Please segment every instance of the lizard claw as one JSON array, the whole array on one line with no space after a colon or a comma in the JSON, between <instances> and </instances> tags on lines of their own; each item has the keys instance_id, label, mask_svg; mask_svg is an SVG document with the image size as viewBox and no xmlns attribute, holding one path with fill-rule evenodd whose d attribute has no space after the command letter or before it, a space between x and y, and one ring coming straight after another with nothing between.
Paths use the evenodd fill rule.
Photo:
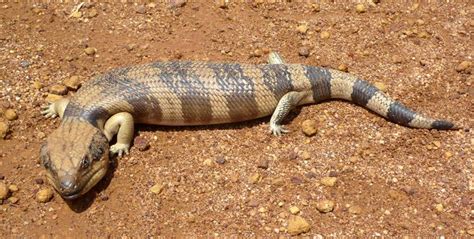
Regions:
<instances>
[{"instance_id":1,"label":"lizard claw","mask_svg":"<svg viewBox=\"0 0 474 239\"><path fill-rule=\"evenodd\" d=\"M110 154L112 155L117 154L119 158L125 155L127 155L129 154L129 150L130 146L129 144L116 143L110 147Z\"/></svg>"},{"instance_id":2,"label":"lizard claw","mask_svg":"<svg viewBox=\"0 0 474 239\"><path fill-rule=\"evenodd\" d=\"M276 136L280 136L285 133L288 133L289 131L289 130L284 128L283 126L274 124L271 124L270 127L270 133L271 133Z\"/></svg>"},{"instance_id":3,"label":"lizard claw","mask_svg":"<svg viewBox=\"0 0 474 239\"><path fill-rule=\"evenodd\" d=\"M45 116L43 117L50 118L54 118L58 116L58 115L55 110L53 106L53 104L48 104L50 105L42 106L41 109L42 109L41 114Z\"/></svg>"}]
</instances>

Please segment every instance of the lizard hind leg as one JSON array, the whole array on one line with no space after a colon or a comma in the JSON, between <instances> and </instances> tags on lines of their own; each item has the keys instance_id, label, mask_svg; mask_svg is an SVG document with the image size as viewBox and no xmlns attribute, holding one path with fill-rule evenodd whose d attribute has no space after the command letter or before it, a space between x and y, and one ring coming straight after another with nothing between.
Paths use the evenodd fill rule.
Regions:
<instances>
[{"instance_id":1,"label":"lizard hind leg","mask_svg":"<svg viewBox=\"0 0 474 239\"><path fill-rule=\"evenodd\" d=\"M66 108L69 103L69 99L65 98L61 99L40 108L42 109L41 114L42 114L47 118L54 118L58 116L61 118L63 117L64 112Z\"/></svg>"},{"instance_id":2,"label":"lizard hind leg","mask_svg":"<svg viewBox=\"0 0 474 239\"><path fill-rule=\"evenodd\" d=\"M120 157L125 154L128 154L132 139L133 139L134 129L134 122L133 117L130 113L126 112L122 112L114 115L107 120L104 127L104 133L108 140L111 141L114 135L117 135L117 140L116 144L112 145L110 148L110 154L116 154Z\"/></svg>"},{"instance_id":3,"label":"lizard hind leg","mask_svg":"<svg viewBox=\"0 0 474 239\"><path fill-rule=\"evenodd\" d=\"M283 96L280 100L273 114L270 121L270 131L273 135L280 136L281 134L289 132L289 130L285 129L281 124L283 120L294 107L298 106L303 99L307 98L309 92L303 92L291 91Z\"/></svg>"}]
</instances>

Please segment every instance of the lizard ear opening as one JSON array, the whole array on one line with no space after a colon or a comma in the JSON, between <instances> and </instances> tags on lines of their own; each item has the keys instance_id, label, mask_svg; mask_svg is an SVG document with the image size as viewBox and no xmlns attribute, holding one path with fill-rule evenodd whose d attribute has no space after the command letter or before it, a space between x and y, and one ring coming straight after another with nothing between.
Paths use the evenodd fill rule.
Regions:
<instances>
[{"instance_id":1,"label":"lizard ear opening","mask_svg":"<svg viewBox=\"0 0 474 239\"><path fill-rule=\"evenodd\" d=\"M46 141L41 145L40 152L40 162L45 168L49 170L51 166L51 164L48 150Z\"/></svg>"},{"instance_id":2,"label":"lizard ear opening","mask_svg":"<svg viewBox=\"0 0 474 239\"><path fill-rule=\"evenodd\" d=\"M97 131L93 137L90 144L89 145L89 149L91 160L100 160L103 158L104 154L108 154L108 149L109 145L108 141L106 137L102 132L98 131Z\"/></svg>"}]
</instances>

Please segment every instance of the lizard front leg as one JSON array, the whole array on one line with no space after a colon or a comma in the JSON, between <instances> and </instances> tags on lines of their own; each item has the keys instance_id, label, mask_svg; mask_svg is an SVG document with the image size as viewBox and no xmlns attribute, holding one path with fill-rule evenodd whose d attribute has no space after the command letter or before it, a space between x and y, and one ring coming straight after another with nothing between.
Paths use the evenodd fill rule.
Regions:
<instances>
[{"instance_id":1,"label":"lizard front leg","mask_svg":"<svg viewBox=\"0 0 474 239\"><path fill-rule=\"evenodd\" d=\"M50 118L54 118L58 116L61 118L63 117L64 112L66 108L69 103L69 99L65 98L61 99L60 99L46 106L42 107L42 111L41 112L45 117Z\"/></svg>"},{"instance_id":2,"label":"lizard front leg","mask_svg":"<svg viewBox=\"0 0 474 239\"><path fill-rule=\"evenodd\" d=\"M126 112L122 112L114 115L107 120L104 127L104 134L110 142L114 135L117 135L117 143L110 147L110 154L118 154L119 158L124 154L128 154L132 139L133 139L134 129L134 122L133 117L130 113Z\"/></svg>"}]
</instances>

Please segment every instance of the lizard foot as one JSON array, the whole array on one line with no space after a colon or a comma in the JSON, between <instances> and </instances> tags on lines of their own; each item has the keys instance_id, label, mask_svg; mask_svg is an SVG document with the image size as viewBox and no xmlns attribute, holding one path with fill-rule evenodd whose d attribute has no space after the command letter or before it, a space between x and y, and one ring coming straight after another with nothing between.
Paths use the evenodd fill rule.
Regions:
<instances>
[{"instance_id":1,"label":"lizard foot","mask_svg":"<svg viewBox=\"0 0 474 239\"><path fill-rule=\"evenodd\" d=\"M289 130L284 128L283 126L274 124L271 124L270 127L270 133L271 133L276 136L280 136L285 133L288 133L289 131Z\"/></svg>"},{"instance_id":2,"label":"lizard foot","mask_svg":"<svg viewBox=\"0 0 474 239\"><path fill-rule=\"evenodd\" d=\"M43 115L47 118L54 118L58 116L57 112L55 111L54 106L53 104L48 104L50 105L42 106L41 109L42 109L41 114Z\"/></svg>"},{"instance_id":3,"label":"lizard foot","mask_svg":"<svg viewBox=\"0 0 474 239\"><path fill-rule=\"evenodd\" d=\"M110 153L111 155L118 154L118 157L121 157L126 154L129 154L129 150L130 146L129 144L117 143L110 147Z\"/></svg>"}]
</instances>

